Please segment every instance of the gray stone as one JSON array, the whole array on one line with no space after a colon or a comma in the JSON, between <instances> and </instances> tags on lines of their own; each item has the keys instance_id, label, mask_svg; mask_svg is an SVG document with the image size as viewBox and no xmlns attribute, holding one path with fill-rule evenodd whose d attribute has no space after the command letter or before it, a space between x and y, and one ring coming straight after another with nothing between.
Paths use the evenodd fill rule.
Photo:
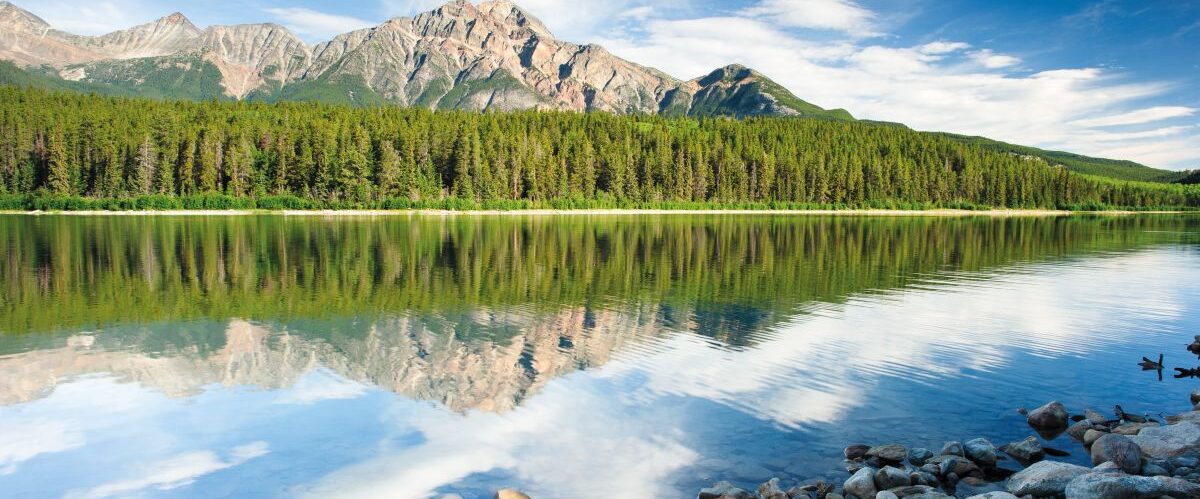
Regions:
<instances>
[{"instance_id":1,"label":"gray stone","mask_svg":"<svg viewBox=\"0 0 1200 499\"><path fill-rule=\"evenodd\" d=\"M904 446L897 444L890 444L886 445L873 447L866 452L866 457L875 457L886 462L895 463L903 462L907 456L907 451Z\"/></svg>"},{"instance_id":2,"label":"gray stone","mask_svg":"<svg viewBox=\"0 0 1200 499\"><path fill-rule=\"evenodd\" d=\"M1172 425L1144 428L1136 436L1130 437L1142 450L1149 457L1157 459L1168 459L1185 455L1200 453L1200 423L1189 421L1185 421Z\"/></svg>"},{"instance_id":3,"label":"gray stone","mask_svg":"<svg viewBox=\"0 0 1200 499\"><path fill-rule=\"evenodd\" d=\"M1084 412L1085 421L1086 420L1094 424L1103 424L1107 422L1109 418L1098 412L1091 409L1086 409Z\"/></svg>"},{"instance_id":4,"label":"gray stone","mask_svg":"<svg viewBox=\"0 0 1200 499\"><path fill-rule=\"evenodd\" d=\"M989 441L983 438L977 438L964 443L964 450L967 457L982 467L994 467L997 461L997 454L995 446Z\"/></svg>"},{"instance_id":5,"label":"gray stone","mask_svg":"<svg viewBox=\"0 0 1200 499\"><path fill-rule=\"evenodd\" d=\"M954 497L962 499L980 495L991 492L995 492L1006 491L1005 484L998 482L989 482L976 478L965 478L956 484Z\"/></svg>"},{"instance_id":6,"label":"gray stone","mask_svg":"<svg viewBox=\"0 0 1200 499\"><path fill-rule=\"evenodd\" d=\"M698 499L753 499L753 495L749 492L739 488L726 481L722 481L717 483L712 487L702 489L698 495Z\"/></svg>"},{"instance_id":7,"label":"gray stone","mask_svg":"<svg viewBox=\"0 0 1200 499\"><path fill-rule=\"evenodd\" d=\"M876 470L868 467L861 469L848 479L843 485L843 489L846 495L852 498L863 499L870 499L874 497L877 491L874 476Z\"/></svg>"},{"instance_id":8,"label":"gray stone","mask_svg":"<svg viewBox=\"0 0 1200 499\"><path fill-rule=\"evenodd\" d=\"M956 441L952 441L944 444L939 454L942 455L965 456L963 446L961 442Z\"/></svg>"},{"instance_id":9,"label":"gray stone","mask_svg":"<svg viewBox=\"0 0 1200 499\"><path fill-rule=\"evenodd\" d=\"M980 468L973 462L963 457L948 455L934 457L930 462L939 466L939 476L949 478L951 474L961 477L973 476L981 474Z\"/></svg>"},{"instance_id":10,"label":"gray stone","mask_svg":"<svg viewBox=\"0 0 1200 499\"><path fill-rule=\"evenodd\" d=\"M1200 497L1200 486L1181 479L1162 477L1145 477L1133 475L1094 473L1077 477L1070 482L1065 490L1066 496L1070 498L1105 499L1153 499L1165 496L1184 498Z\"/></svg>"},{"instance_id":11,"label":"gray stone","mask_svg":"<svg viewBox=\"0 0 1200 499\"><path fill-rule=\"evenodd\" d=\"M1171 473L1165 468L1158 464L1154 463L1146 463L1142 468L1141 473L1146 476L1170 476Z\"/></svg>"},{"instance_id":12,"label":"gray stone","mask_svg":"<svg viewBox=\"0 0 1200 499\"><path fill-rule=\"evenodd\" d=\"M1031 495L1037 497L1055 496L1063 494L1069 482L1077 477L1091 472L1090 468L1065 463L1049 461L1043 461L1034 464L1010 477L1007 487L1009 492L1020 497Z\"/></svg>"},{"instance_id":13,"label":"gray stone","mask_svg":"<svg viewBox=\"0 0 1200 499\"><path fill-rule=\"evenodd\" d=\"M789 495L780 486L780 481L777 477L772 479L760 485L757 490L759 498L764 499L789 499Z\"/></svg>"},{"instance_id":14,"label":"gray stone","mask_svg":"<svg viewBox=\"0 0 1200 499\"><path fill-rule=\"evenodd\" d=\"M925 464L930 458L934 457L932 451L924 448L914 448L909 450L908 457L909 462L914 466L919 467Z\"/></svg>"},{"instance_id":15,"label":"gray stone","mask_svg":"<svg viewBox=\"0 0 1200 499\"><path fill-rule=\"evenodd\" d=\"M1106 462L1093 467L1093 472L1102 473L1121 473L1120 468L1114 463L1110 462Z\"/></svg>"},{"instance_id":16,"label":"gray stone","mask_svg":"<svg viewBox=\"0 0 1200 499\"><path fill-rule=\"evenodd\" d=\"M1121 471L1130 474L1139 474L1142 467L1142 452L1138 445L1129 437L1113 434L1107 434L1095 441L1091 448L1091 455L1094 466L1106 462L1112 462L1118 466Z\"/></svg>"},{"instance_id":17,"label":"gray stone","mask_svg":"<svg viewBox=\"0 0 1200 499\"><path fill-rule=\"evenodd\" d=\"M1038 429L1059 429L1068 427L1069 415L1061 402L1055 401L1049 403L1030 412L1027 418L1030 425Z\"/></svg>"},{"instance_id":18,"label":"gray stone","mask_svg":"<svg viewBox=\"0 0 1200 499\"><path fill-rule=\"evenodd\" d=\"M1117 434L1130 436L1139 434L1143 429L1156 427L1160 424L1151 422L1143 423L1136 423L1128 422L1112 428L1111 432Z\"/></svg>"},{"instance_id":19,"label":"gray stone","mask_svg":"<svg viewBox=\"0 0 1200 499\"><path fill-rule=\"evenodd\" d=\"M940 486L940 481L935 474L925 471L918 471L910 473L910 483L915 486L928 486L935 487Z\"/></svg>"},{"instance_id":20,"label":"gray stone","mask_svg":"<svg viewBox=\"0 0 1200 499\"><path fill-rule=\"evenodd\" d=\"M846 459L853 460L863 458L871 448L870 446L863 444L848 445L844 450L844 456Z\"/></svg>"},{"instance_id":21,"label":"gray stone","mask_svg":"<svg viewBox=\"0 0 1200 499\"><path fill-rule=\"evenodd\" d=\"M1019 499L1010 493L1003 491L995 491L968 497L968 499Z\"/></svg>"},{"instance_id":22,"label":"gray stone","mask_svg":"<svg viewBox=\"0 0 1200 499\"><path fill-rule=\"evenodd\" d=\"M1083 441L1085 432L1092 429L1092 424L1085 420L1072 424L1065 432L1074 439L1081 442Z\"/></svg>"},{"instance_id":23,"label":"gray stone","mask_svg":"<svg viewBox=\"0 0 1200 499\"><path fill-rule=\"evenodd\" d=\"M916 485L912 486L900 487L897 488L889 489L890 492L901 498L906 498L937 492L936 488L929 486Z\"/></svg>"},{"instance_id":24,"label":"gray stone","mask_svg":"<svg viewBox=\"0 0 1200 499\"><path fill-rule=\"evenodd\" d=\"M840 494L835 493L831 493L827 495L826 495L825 499L846 499Z\"/></svg>"},{"instance_id":25,"label":"gray stone","mask_svg":"<svg viewBox=\"0 0 1200 499\"><path fill-rule=\"evenodd\" d=\"M1189 456L1179 456L1181 457L1176 457L1170 460L1172 467L1185 467L1194 468L1200 465L1200 458Z\"/></svg>"},{"instance_id":26,"label":"gray stone","mask_svg":"<svg viewBox=\"0 0 1200 499\"><path fill-rule=\"evenodd\" d=\"M874 475L875 485L877 490L885 490L900 487L907 486L911 484L909 473L904 470L889 466L881 469Z\"/></svg>"},{"instance_id":27,"label":"gray stone","mask_svg":"<svg viewBox=\"0 0 1200 499\"><path fill-rule=\"evenodd\" d=\"M1083 440L1084 445L1090 447L1097 440L1101 437L1107 434L1107 433L1094 429L1089 429L1085 434Z\"/></svg>"},{"instance_id":28,"label":"gray stone","mask_svg":"<svg viewBox=\"0 0 1200 499\"><path fill-rule=\"evenodd\" d=\"M1019 442L1013 442L1002 447L1001 450L1021 462L1028 463L1039 461L1044 458L1045 452L1040 442L1036 437L1031 436Z\"/></svg>"},{"instance_id":29,"label":"gray stone","mask_svg":"<svg viewBox=\"0 0 1200 499\"><path fill-rule=\"evenodd\" d=\"M888 491L882 491L877 494L875 499L901 499L895 493Z\"/></svg>"}]
</instances>

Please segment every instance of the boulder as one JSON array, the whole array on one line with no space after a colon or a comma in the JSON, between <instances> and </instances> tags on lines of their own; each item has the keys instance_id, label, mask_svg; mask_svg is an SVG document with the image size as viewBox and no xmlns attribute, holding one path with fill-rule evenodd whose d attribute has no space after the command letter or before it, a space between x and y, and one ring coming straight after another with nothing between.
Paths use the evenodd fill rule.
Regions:
<instances>
[{"instance_id":1,"label":"boulder","mask_svg":"<svg viewBox=\"0 0 1200 499\"><path fill-rule=\"evenodd\" d=\"M844 450L844 457L849 460L862 459L871 448L870 446L863 444L848 445Z\"/></svg>"},{"instance_id":2,"label":"boulder","mask_svg":"<svg viewBox=\"0 0 1200 499\"><path fill-rule=\"evenodd\" d=\"M1069 415L1064 406L1061 402L1055 401L1029 412L1027 419L1030 426L1039 429L1046 430L1066 428L1068 425Z\"/></svg>"},{"instance_id":3,"label":"boulder","mask_svg":"<svg viewBox=\"0 0 1200 499\"><path fill-rule=\"evenodd\" d=\"M779 478L773 478L758 487L757 492L760 499L789 499L788 493L781 488Z\"/></svg>"},{"instance_id":4,"label":"boulder","mask_svg":"<svg viewBox=\"0 0 1200 499\"><path fill-rule=\"evenodd\" d=\"M877 490L885 490L894 488L907 486L911 484L911 479L908 472L898 468L888 466L879 470L874 476L875 485Z\"/></svg>"},{"instance_id":5,"label":"boulder","mask_svg":"<svg viewBox=\"0 0 1200 499\"><path fill-rule=\"evenodd\" d=\"M1142 466L1142 452L1138 445L1128 436L1113 434L1107 434L1095 441L1091 448L1091 454L1093 465L1097 465L1107 462L1112 462L1122 471L1129 474L1139 474Z\"/></svg>"},{"instance_id":6,"label":"boulder","mask_svg":"<svg viewBox=\"0 0 1200 499\"><path fill-rule=\"evenodd\" d=\"M868 467L861 469L848 479L843 485L843 491L849 498L868 499L874 498L878 490L875 485L875 477L876 470Z\"/></svg>"},{"instance_id":7,"label":"boulder","mask_svg":"<svg viewBox=\"0 0 1200 499\"><path fill-rule=\"evenodd\" d=\"M1129 422L1117 426L1112 429L1112 433L1129 436L1136 435L1140 433L1143 429L1160 426L1156 423L1152 422L1140 423L1135 423Z\"/></svg>"},{"instance_id":8,"label":"boulder","mask_svg":"<svg viewBox=\"0 0 1200 499\"><path fill-rule=\"evenodd\" d=\"M1148 476L1170 476L1171 474L1169 470L1163 466L1157 463L1147 463L1142 467L1141 474Z\"/></svg>"},{"instance_id":9,"label":"boulder","mask_svg":"<svg viewBox=\"0 0 1200 499\"><path fill-rule=\"evenodd\" d=\"M956 484L954 497L963 499L984 494L991 492L1002 492L1006 491L1005 483L997 482L989 482L976 478L965 478Z\"/></svg>"},{"instance_id":10,"label":"boulder","mask_svg":"<svg viewBox=\"0 0 1200 499\"><path fill-rule=\"evenodd\" d=\"M1185 455L1200 453L1200 423L1189 421L1185 421L1172 425L1144 428L1135 436L1129 437L1148 457L1156 459L1168 459Z\"/></svg>"},{"instance_id":11,"label":"boulder","mask_svg":"<svg viewBox=\"0 0 1200 499\"><path fill-rule=\"evenodd\" d=\"M1091 472L1090 468L1065 463L1049 461L1043 461L1034 464L1010 477L1007 488L1009 492L1019 497L1030 495L1037 497L1041 497L1062 495L1069 483L1077 477Z\"/></svg>"},{"instance_id":12,"label":"boulder","mask_svg":"<svg viewBox=\"0 0 1200 499\"><path fill-rule=\"evenodd\" d=\"M939 469L939 476L948 477L953 474L961 478L969 476L982 475L980 468L973 462L963 457L948 455L943 455L931 459L931 463L938 465Z\"/></svg>"},{"instance_id":13,"label":"boulder","mask_svg":"<svg viewBox=\"0 0 1200 499\"><path fill-rule=\"evenodd\" d=\"M931 450L923 448L914 448L909 450L908 457L909 462L914 466L919 467L923 465L934 456Z\"/></svg>"},{"instance_id":14,"label":"boulder","mask_svg":"<svg viewBox=\"0 0 1200 499\"><path fill-rule=\"evenodd\" d=\"M870 448L866 453L866 457L875 457L885 462L894 463L899 463L905 460L907 456L907 451L904 446L897 444L887 444L889 445L878 446Z\"/></svg>"},{"instance_id":15,"label":"boulder","mask_svg":"<svg viewBox=\"0 0 1200 499\"><path fill-rule=\"evenodd\" d=\"M1181 479L1165 477L1146 477L1122 474L1104 473L1093 473L1077 477L1070 482L1065 490L1066 496L1070 498L1105 499L1153 499L1165 496L1183 498L1200 497L1200 486Z\"/></svg>"},{"instance_id":16,"label":"boulder","mask_svg":"<svg viewBox=\"0 0 1200 499\"><path fill-rule=\"evenodd\" d=\"M966 457L983 467L994 467L997 461L997 454L995 446L989 441L983 438L977 438L964 443L964 450Z\"/></svg>"},{"instance_id":17,"label":"boulder","mask_svg":"<svg viewBox=\"0 0 1200 499\"><path fill-rule=\"evenodd\" d=\"M1014 442L1001 447L1002 451L1023 463L1030 463L1042 460L1045 456L1045 451L1039 441L1036 437L1031 436L1019 442Z\"/></svg>"},{"instance_id":18,"label":"boulder","mask_svg":"<svg viewBox=\"0 0 1200 499\"><path fill-rule=\"evenodd\" d=\"M878 493L875 499L901 499L894 493L886 490Z\"/></svg>"},{"instance_id":19,"label":"boulder","mask_svg":"<svg viewBox=\"0 0 1200 499\"><path fill-rule=\"evenodd\" d=\"M755 497L751 493L742 489L738 488L726 481L722 481L717 483L712 487L702 489L697 496L698 499L752 499ZM498 494L496 499L518 499L516 498L501 498Z\"/></svg>"},{"instance_id":20,"label":"boulder","mask_svg":"<svg viewBox=\"0 0 1200 499\"><path fill-rule=\"evenodd\" d=\"M1107 433L1094 429L1090 429L1085 432L1083 440L1084 446L1089 446L1093 445L1096 440L1103 436L1107 434Z\"/></svg>"},{"instance_id":21,"label":"boulder","mask_svg":"<svg viewBox=\"0 0 1200 499\"><path fill-rule=\"evenodd\" d=\"M530 499L529 496L519 491L512 489L501 489L494 494L494 499Z\"/></svg>"},{"instance_id":22,"label":"boulder","mask_svg":"<svg viewBox=\"0 0 1200 499\"><path fill-rule=\"evenodd\" d=\"M1094 424L1102 424L1106 423L1110 419L1096 411L1087 408L1084 412L1084 419Z\"/></svg>"},{"instance_id":23,"label":"boulder","mask_svg":"<svg viewBox=\"0 0 1200 499\"><path fill-rule=\"evenodd\" d=\"M995 491L968 497L968 499L1019 499L1010 493L1002 491Z\"/></svg>"},{"instance_id":24,"label":"boulder","mask_svg":"<svg viewBox=\"0 0 1200 499\"><path fill-rule=\"evenodd\" d=\"M939 454L942 455L965 456L963 446L960 442L956 441L952 441L944 444Z\"/></svg>"},{"instance_id":25,"label":"boulder","mask_svg":"<svg viewBox=\"0 0 1200 499\"><path fill-rule=\"evenodd\" d=\"M1092 429L1092 424L1086 420L1073 423L1065 432L1074 439L1081 442L1083 441L1085 432Z\"/></svg>"},{"instance_id":26,"label":"boulder","mask_svg":"<svg viewBox=\"0 0 1200 499\"><path fill-rule=\"evenodd\" d=\"M937 476L926 471L915 471L910 474L910 483L915 486L928 486L935 487L940 486L940 481Z\"/></svg>"}]
</instances>

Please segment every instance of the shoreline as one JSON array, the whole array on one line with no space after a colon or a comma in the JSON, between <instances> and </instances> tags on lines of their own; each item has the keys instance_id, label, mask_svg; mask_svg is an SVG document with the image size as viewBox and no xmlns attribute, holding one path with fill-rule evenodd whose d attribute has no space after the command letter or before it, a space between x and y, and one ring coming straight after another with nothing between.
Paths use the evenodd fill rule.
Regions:
<instances>
[{"instance_id":1,"label":"shoreline","mask_svg":"<svg viewBox=\"0 0 1200 499\"><path fill-rule=\"evenodd\" d=\"M193 216L201 217L234 216L335 217L409 217L512 216L631 216L662 215L715 215L804 216L893 217L993 217L998 218L1021 217L1063 217L1081 215L1106 215L1113 216L1187 214L1191 211L1136 211L1122 210L1100 211L1080 211L1037 209L1004 209L982 210L941 209L921 210L869 209L784 210L690 209L588 209L570 210L548 209L508 210L453 210L419 209L415 210L146 210L124 211L87 210L71 211L0 211L0 215L57 216Z\"/></svg>"}]
</instances>

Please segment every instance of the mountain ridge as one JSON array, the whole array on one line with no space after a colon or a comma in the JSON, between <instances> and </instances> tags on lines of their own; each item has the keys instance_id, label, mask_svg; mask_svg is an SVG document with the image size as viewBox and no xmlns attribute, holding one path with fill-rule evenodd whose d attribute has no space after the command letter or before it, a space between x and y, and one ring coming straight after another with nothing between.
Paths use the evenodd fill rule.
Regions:
<instances>
[{"instance_id":1,"label":"mountain ridge","mask_svg":"<svg viewBox=\"0 0 1200 499\"><path fill-rule=\"evenodd\" d=\"M474 4L466 0L454 0L432 10L407 17L395 17L375 26L346 33L312 46L304 42L285 27L270 23L197 27L179 11L150 22L95 37L59 32L40 18L8 1L0 2L0 56L26 68L50 68L65 80L133 89L157 79L153 67L160 66L176 80L211 80L199 76L215 70L220 76L220 88L188 89L185 94L261 100L303 99L362 104L381 102L438 109L489 110L546 109L702 116L805 116L832 119L854 119L844 110L830 111L803 101L761 73L745 68L729 78L684 80L616 56L597 44L577 44L557 39L542 21L509 0L492 0ZM148 93L169 95L177 90L160 88ZM712 72L729 72L730 66Z\"/></svg>"}]
</instances>

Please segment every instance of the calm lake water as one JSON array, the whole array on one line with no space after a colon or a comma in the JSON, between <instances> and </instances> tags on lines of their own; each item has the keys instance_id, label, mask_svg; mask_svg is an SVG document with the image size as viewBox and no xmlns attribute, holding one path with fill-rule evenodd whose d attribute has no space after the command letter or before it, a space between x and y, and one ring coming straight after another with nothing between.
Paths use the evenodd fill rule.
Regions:
<instances>
[{"instance_id":1,"label":"calm lake water","mask_svg":"<svg viewBox=\"0 0 1200 499\"><path fill-rule=\"evenodd\" d=\"M1012 219L846 218L680 215L629 217L324 218L248 217L0 217L0 494L6 497L433 497L446 492L487 499L500 487L519 487L537 498L685 498L719 479L750 487L772 476L845 480L839 454L846 443L895 443L940 448L942 441L986 436L998 444L1032 435L1015 408L1060 399L1076 411L1122 404L1130 413L1184 411L1197 380L1160 379L1136 366L1141 357L1165 353L1169 368L1200 363L1183 348L1200 330L1200 218L1187 216ZM1083 460L1081 448L1062 437L1052 444Z\"/></svg>"}]
</instances>

